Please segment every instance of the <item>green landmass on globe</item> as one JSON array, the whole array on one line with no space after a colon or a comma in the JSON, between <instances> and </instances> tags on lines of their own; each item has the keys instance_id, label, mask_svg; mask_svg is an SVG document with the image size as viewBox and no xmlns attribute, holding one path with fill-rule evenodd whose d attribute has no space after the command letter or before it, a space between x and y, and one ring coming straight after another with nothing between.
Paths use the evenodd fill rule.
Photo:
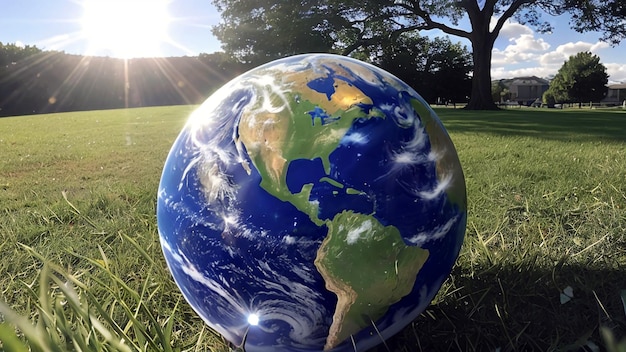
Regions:
<instances>
[{"instance_id":1,"label":"green landmass on globe","mask_svg":"<svg viewBox=\"0 0 626 352\"><path fill-rule=\"evenodd\" d=\"M332 219L321 220L318 215L319 204L310 200L313 183L304 184L299 192L290 192L287 183L287 171L291 162L298 159L313 160L320 157L326 176L318 180L338 188L334 192L345 192L349 194L364 194L360 190L348 187L330 177L330 155L338 146L355 119L385 118L385 114L374 107L366 113L359 104L372 105L372 100L356 87L341 80L334 79L334 92L331 96L312 90L306 84L316 78L303 71L268 75L292 82L288 91L279 91L281 85L266 81L258 88L267 92L264 100L257 104L270 104L271 108L264 106L254 106L242 115L238 127L238 142L244 145L251 160L261 176L260 186L278 199L288 202L307 215L317 226L328 226L328 233L317 254L315 265L325 281L327 289L336 294L338 301L324 349L331 349L352 335L369 326L387 312L389 306L398 301L411 292L417 275L429 255L428 251L416 246L407 246L400 235L399 230L392 226L384 226L371 214L362 214L347 210L335 215ZM310 114L316 109L322 109L327 121ZM334 70L341 71L342 67L336 66Z\"/></svg>"},{"instance_id":2,"label":"green landmass on globe","mask_svg":"<svg viewBox=\"0 0 626 352\"><path fill-rule=\"evenodd\" d=\"M313 159L320 158L326 174L330 172L329 156L336 149L354 121L360 118L385 118L384 113L374 108L366 114L357 104L372 104L372 100L357 88L343 81L335 80L334 93L330 98L309 88L307 84L311 78L307 73L296 72L288 75L287 80L293 82L292 91L286 92L281 96L275 91L270 92L270 104L286 104L282 109L264 109L259 112L253 107L242 115L238 130L238 141L244 144L251 159L261 176L261 187L281 200L289 202L310 217L313 222L320 226L325 223L317 217L318 210L317 205L309 200L312 185L305 185L299 193L293 193L288 189L286 180L288 167L291 161L298 159ZM333 121L325 122L311 116L310 112L319 107ZM327 176L320 181L331 183L340 189L343 185ZM358 194L358 190L350 189L346 192ZM305 95L308 99L300 99Z\"/></svg>"},{"instance_id":3,"label":"green landmass on globe","mask_svg":"<svg viewBox=\"0 0 626 352\"><path fill-rule=\"evenodd\" d=\"M338 302L325 346L326 350L331 349L353 334L372 324L386 313L389 306L408 294L414 286L417 274L429 256L428 251L416 246L407 246L402 239L398 230L392 226L384 226L371 215L359 214L348 210L337 215L328 224L328 234L318 252L315 264L325 280L327 289L338 295Z\"/></svg>"}]
</instances>

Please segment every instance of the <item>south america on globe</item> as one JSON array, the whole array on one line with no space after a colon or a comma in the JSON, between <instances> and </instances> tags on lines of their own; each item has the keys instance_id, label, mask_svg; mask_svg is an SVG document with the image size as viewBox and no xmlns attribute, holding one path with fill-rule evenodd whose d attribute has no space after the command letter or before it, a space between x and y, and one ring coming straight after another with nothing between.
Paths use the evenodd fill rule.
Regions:
<instances>
[{"instance_id":1,"label":"south america on globe","mask_svg":"<svg viewBox=\"0 0 626 352\"><path fill-rule=\"evenodd\" d=\"M419 94L400 80L375 66L347 57L328 54L305 54L273 61L238 76L210 96L191 116L175 141L166 160L158 191L157 218L160 241L169 270L188 303L211 328L245 351L363 351L373 347L403 329L427 307L450 273L463 242L467 213L465 182L456 150L440 120Z\"/></svg>"}]
</instances>

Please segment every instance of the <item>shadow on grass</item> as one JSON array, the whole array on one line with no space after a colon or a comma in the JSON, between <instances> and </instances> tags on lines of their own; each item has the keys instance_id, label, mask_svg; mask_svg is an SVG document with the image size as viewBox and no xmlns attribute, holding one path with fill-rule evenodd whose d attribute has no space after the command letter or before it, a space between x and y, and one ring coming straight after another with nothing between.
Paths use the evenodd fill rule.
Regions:
<instances>
[{"instance_id":1,"label":"shadow on grass","mask_svg":"<svg viewBox=\"0 0 626 352\"><path fill-rule=\"evenodd\" d=\"M526 269L520 266L491 267L472 277L462 268L456 267L448 283L450 291L443 303L434 303L411 325L387 341L387 347L381 345L368 352L400 351L594 351L593 346L599 347L598 351L606 351L607 340L602 336L602 330L612 331L612 335L619 341L626 338L626 312L620 297L622 290L626 289L623 271L596 269L584 266L565 266L557 264L553 270L539 271ZM572 288L572 299L562 304L561 295L568 286ZM617 351L609 347L608 351Z\"/></svg>"},{"instance_id":2,"label":"shadow on grass","mask_svg":"<svg viewBox=\"0 0 626 352\"><path fill-rule=\"evenodd\" d=\"M600 139L621 142L626 142L626 111L620 110L594 110L574 109L570 110L538 109L514 109L495 111L470 111L459 109L437 109L435 110L449 132L467 132L490 133L511 136L527 136L558 140Z\"/></svg>"}]
</instances>

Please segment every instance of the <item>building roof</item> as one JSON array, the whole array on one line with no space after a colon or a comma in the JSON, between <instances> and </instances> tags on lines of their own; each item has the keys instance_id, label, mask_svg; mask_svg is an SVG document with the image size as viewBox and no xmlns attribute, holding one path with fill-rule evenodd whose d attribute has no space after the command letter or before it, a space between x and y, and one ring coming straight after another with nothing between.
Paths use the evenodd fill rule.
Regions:
<instances>
[{"instance_id":1,"label":"building roof","mask_svg":"<svg viewBox=\"0 0 626 352\"><path fill-rule=\"evenodd\" d=\"M521 85L549 85L549 83L547 80L534 76L529 76L525 77L516 77L512 79L511 80L510 84Z\"/></svg>"},{"instance_id":2,"label":"building roof","mask_svg":"<svg viewBox=\"0 0 626 352\"><path fill-rule=\"evenodd\" d=\"M607 88L612 89L626 89L626 84L612 84L607 86L609 87Z\"/></svg>"}]
</instances>

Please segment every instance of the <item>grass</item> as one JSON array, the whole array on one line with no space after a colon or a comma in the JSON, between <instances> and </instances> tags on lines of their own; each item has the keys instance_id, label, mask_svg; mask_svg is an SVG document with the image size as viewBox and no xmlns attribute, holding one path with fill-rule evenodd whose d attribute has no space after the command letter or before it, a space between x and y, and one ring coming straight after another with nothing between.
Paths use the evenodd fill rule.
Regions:
<instances>
[{"instance_id":1,"label":"grass","mask_svg":"<svg viewBox=\"0 0 626 352\"><path fill-rule=\"evenodd\" d=\"M491 350L496 351L531 351L626 350L626 189L626 112L620 111L518 109L492 112L438 109L439 114L454 141L465 172L469 203L468 231L461 254L451 276L429 308L414 323L373 351ZM12 324L0 324L0 351L170 351L230 351L228 343L210 331L188 307L168 274L159 246L155 215L156 192L163 163L175 138L193 106L83 112L6 118L0 119L0 298L0 319Z\"/></svg>"},{"instance_id":2,"label":"grass","mask_svg":"<svg viewBox=\"0 0 626 352\"><path fill-rule=\"evenodd\" d=\"M84 351L116 351L123 340L130 351L165 351L169 350L228 351L226 342L216 335L208 333L202 321L185 305L165 266L158 239L155 215L156 192L163 164L169 149L193 107L167 107L142 109L101 111L6 118L0 119L0 213L0 300L9 303L0 309L12 323L17 323L29 342L44 341L43 346L35 351L49 351L51 346L60 346L59 351L78 350L74 338L83 338ZM28 329L20 316L37 323L37 329ZM19 315L11 319L9 308ZM13 345L6 351L17 351ZM8 333L5 325L3 330L5 338Z\"/></svg>"},{"instance_id":3,"label":"grass","mask_svg":"<svg viewBox=\"0 0 626 352\"><path fill-rule=\"evenodd\" d=\"M413 329L419 337L397 338L405 345L414 344L406 350L519 350L578 350L595 345L607 345L602 336L602 327L608 327L621 338L626 337L626 311L623 306L622 292L626 286L626 114L622 112L561 111L526 109L515 111L475 112L456 110L439 110L440 114L457 147L466 177L469 205L468 228L465 243L451 279L447 282L434 303L414 324ZM562 305L560 298L567 286L572 288L574 298Z\"/></svg>"}]
</instances>

